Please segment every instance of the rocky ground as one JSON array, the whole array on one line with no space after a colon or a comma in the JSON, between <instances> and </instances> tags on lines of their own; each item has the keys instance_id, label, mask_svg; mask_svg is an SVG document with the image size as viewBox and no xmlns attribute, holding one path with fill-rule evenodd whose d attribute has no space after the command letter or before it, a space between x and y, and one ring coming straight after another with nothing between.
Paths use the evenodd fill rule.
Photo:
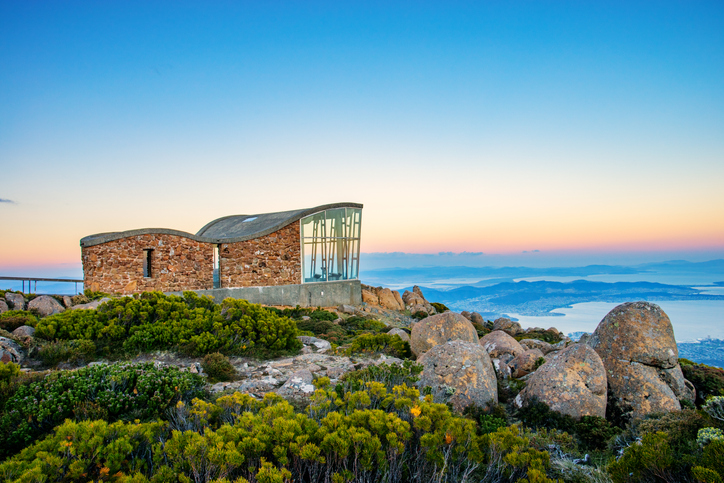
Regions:
<instances>
[{"instance_id":1,"label":"rocky ground","mask_svg":"<svg viewBox=\"0 0 724 483\"><path fill-rule=\"evenodd\" d=\"M678 362L678 353L670 320L657 305L644 302L622 304L610 312L593 334L575 343L554 329L535 328L524 330L517 323L504 318L488 323L477 313L455 313L428 302L419 288L400 294L387 288L363 286L363 303L358 306L344 305L328 309L343 318L352 315L371 317L395 328L389 332L409 341L414 357L423 367L420 385L431 388L433 394L460 411L471 405L484 407L497 404L499 381L517 379L526 385L514 402L520 407L533 400L543 401L553 409L578 419L586 415L605 417L610 403L623 418L640 417L653 412L681 410L682 401L695 401L693 385L685 380ZM211 392L241 391L260 397L270 391L291 399L306 399L314 392L312 381L318 377L328 377L334 382L347 373L374 364L403 362L399 359L377 354L347 355L334 350L328 341L308 336L299 336L304 345L301 355L265 361L237 357L230 360L239 375L234 381L210 385ZM52 297L41 296L27 302L21 294L8 292L0 305L0 310L31 310L42 317L65 310L94 310L103 300L92 302L64 297L61 302ZM33 371L39 365L27 348L33 346L33 327L23 326L0 338L0 359L20 363L25 371ZM133 362L154 362L202 374L201 359L182 357L169 351L140 354Z\"/></svg>"}]
</instances>

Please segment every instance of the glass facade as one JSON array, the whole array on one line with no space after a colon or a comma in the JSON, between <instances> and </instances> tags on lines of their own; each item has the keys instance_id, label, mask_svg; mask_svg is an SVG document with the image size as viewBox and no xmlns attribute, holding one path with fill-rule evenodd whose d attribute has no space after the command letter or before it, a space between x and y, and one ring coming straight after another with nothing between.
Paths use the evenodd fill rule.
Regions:
<instances>
[{"instance_id":1,"label":"glass facade","mask_svg":"<svg viewBox=\"0 0 724 483\"><path fill-rule=\"evenodd\" d=\"M361 209L355 208L338 208L322 211L301 219L302 265L302 278L304 283L358 279L360 244Z\"/></svg>"}]
</instances>

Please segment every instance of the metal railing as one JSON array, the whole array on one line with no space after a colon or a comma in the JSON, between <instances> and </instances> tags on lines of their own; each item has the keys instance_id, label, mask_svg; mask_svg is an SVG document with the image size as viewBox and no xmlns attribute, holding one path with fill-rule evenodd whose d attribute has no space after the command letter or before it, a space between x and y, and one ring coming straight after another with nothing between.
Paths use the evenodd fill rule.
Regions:
<instances>
[{"instance_id":1,"label":"metal railing","mask_svg":"<svg viewBox=\"0 0 724 483\"><path fill-rule=\"evenodd\" d=\"M32 283L35 282L35 291L37 291L37 281L46 282L66 282L75 284L75 293L79 293L78 290L78 284L84 282L84 279L59 279L51 278L29 277L12 277L0 276L0 280L18 281L22 281L22 292L25 293L25 282L28 281L28 292L31 292Z\"/></svg>"}]
</instances>

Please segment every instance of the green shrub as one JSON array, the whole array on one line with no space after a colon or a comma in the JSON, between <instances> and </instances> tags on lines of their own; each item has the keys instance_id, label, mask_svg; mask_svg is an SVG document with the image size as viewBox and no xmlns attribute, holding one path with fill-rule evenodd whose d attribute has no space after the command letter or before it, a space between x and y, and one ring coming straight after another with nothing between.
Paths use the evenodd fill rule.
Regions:
<instances>
[{"instance_id":1,"label":"green shrub","mask_svg":"<svg viewBox=\"0 0 724 483\"><path fill-rule=\"evenodd\" d=\"M574 431L582 446L587 450L604 450L608 445L609 440L621 432L620 428L614 426L604 418L588 415L583 417L575 424Z\"/></svg>"},{"instance_id":2,"label":"green shrub","mask_svg":"<svg viewBox=\"0 0 724 483\"><path fill-rule=\"evenodd\" d=\"M332 312L324 310L319 307L315 309L297 306L293 308L278 309L271 306L267 309L274 312L278 315L291 318L298 322L302 320L303 317L307 316L313 321L333 321L337 319L338 315Z\"/></svg>"},{"instance_id":3,"label":"green shrub","mask_svg":"<svg viewBox=\"0 0 724 483\"><path fill-rule=\"evenodd\" d=\"M535 339L544 341L551 344L555 344L561 341L562 339L561 335L555 330L549 329L546 330L540 329L524 332L513 337L518 341L525 339Z\"/></svg>"},{"instance_id":4,"label":"green shrub","mask_svg":"<svg viewBox=\"0 0 724 483\"><path fill-rule=\"evenodd\" d=\"M633 444L626 449L620 459L611 462L608 467L609 474L615 483L650 481L681 481L674 477L674 467L675 462L674 453L669 444L669 437L665 432L646 433L638 444Z\"/></svg>"},{"instance_id":5,"label":"green shrub","mask_svg":"<svg viewBox=\"0 0 724 483\"><path fill-rule=\"evenodd\" d=\"M373 319L368 319L357 316L353 316L340 322L339 325L349 332L354 333L358 331L385 332L390 329L383 323Z\"/></svg>"},{"instance_id":6,"label":"green shrub","mask_svg":"<svg viewBox=\"0 0 724 483\"><path fill-rule=\"evenodd\" d=\"M202 365L203 370L208 375L210 384L221 381L233 381L236 377L236 370L229 360L229 358L220 353L216 352L216 353L207 354L204 358Z\"/></svg>"},{"instance_id":7,"label":"green shrub","mask_svg":"<svg viewBox=\"0 0 724 483\"><path fill-rule=\"evenodd\" d=\"M443 313L449 311L450 309L442 303L433 302L429 304L432 305L438 313Z\"/></svg>"},{"instance_id":8,"label":"green shrub","mask_svg":"<svg viewBox=\"0 0 724 483\"><path fill-rule=\"evenodd\" d=\"M338 345L344 342L348 336L348 332L342 327L329 321L322 321L310 320L306 321L302 320L297 322L297 328L301 331L306 331L311 333L316 337L327 340Z\"/></svg>"},{"instance_id":9,"label":"green shrub","mask_svg":"<svg viewBox=\"0 0 724 483\"><path fill-rule=\"evenodd\" d=\"M423 369L422 365L408 360L404 360L403 364L393 364L389 365L384 363L369 366L365 368L347 373L342 376L340 380L340 387L342 392L351 391L357 391L365 387L367 383L372 382L382 383L390 392L394 386L399 386L404 385L412 387L418 382Z\"/></svg>"},{"instance_id":10,"label":"green shrub","mask_svg":"<svg viewBox=\"0 0 724 483\"><path fill-rule=\"evenodd\" d=\"M362 334L354 339L348 351L349 355L360 352L382 352L389 355L400 358L408 358L412 355L409 343L403 340L397 335L384 334Z\"/></svg>"},{"instance_id":11,"label":"green shrub","mask_svg":"<svg viewBox=\"0 0 724 483\"><path fill-rule=\"evenodd\" d=\"M724 476L724 439L715 439L705 446L703 453L698 462L699 466L703 467L709 470L717 473L720 477Z\"/></svg>"},{"instance_id":12,"label":"green shrub","mask_svg":"<svg viewBox=\"0 0 724 483\"><path fill-rule=\"evenodd\" d=\"M45 366L53 367L62 362L73 364L92 362L95 358L96 346L91 340L59 340L50 342L42 346L38 352L38 358L43 362Z\"/></svg>"},{"instance_id":13,"label":"green shrub","mask_svg":"<svg viewBox=\"0 0 724 483\"><path fill-rule=\"evenodd\" d=\"M74 371L64 371L51 374L41 380L20 386L5 404L5 409L0 416L0 458L16 452L29 444L39 436L51 430L55 425L72 416L77 406L91 402L99 405L106 409L110 420L125 418L134 419L148 419L162 417L168 408L179 400L187 400L203 394L204 381L202 377L169 367L155 368L152 363L136 365L122 364L88 366Z\"/></svg>"},{"instance_id":14,"label":"green shrub","mask_svg":"<svg viewBox=\"0 0 724 483\"><path fill-rule=\"evenodd\" d=\"M200 297L192 292L184 292L184 296L165 295L159 292L144 292L138 298L126 297L112 299L95 310L71 310L45 318L36 327L36 337L47 339L80 339L94 341L101 354L111 355L120 351L132 352L176 349L191 355L202 355L212 352L223 352L231 354L245 354L269 357L298 351L302 345L296 338L297 328L292 320L260 306L243 300L227 299L220 305L215 305L210 297Z\"/></svg>"},{"instance_id":15,"label":"green shrub","mask_svg":"<svg viewBox=\"0 0 724 483\"><path fill-rule=\"evenodd\" d=\"M38 319L32 313L27 311L10 310L0 314L0 329L10 332L21 326L26 325L34 327L36 326Z\"/></svg>"},{"instance_id":16,"label":"green shrub","mask_svg":"<svg viewBox=\"0 0 724 483\"><path fill-rule=\"evenodd\" d=\"M419 311L412 314L411 313L411 317L417 320L421 320L428 317L430 315L426 312L422 311Z\"/></svg>"},{"instance_id":17,"label":"green shrub","mask_svg":"<svg viewBox=\"0 0 724 483\"><path fill-rule=\"evenodd\" d=\"M692 362L683 358L679 360L684 377L693 384L696 390L696 405L699 407L704 404L707 398L713 396L720 396L724 395L724 370L718 368Z\"/></svg>"}]
</instances>

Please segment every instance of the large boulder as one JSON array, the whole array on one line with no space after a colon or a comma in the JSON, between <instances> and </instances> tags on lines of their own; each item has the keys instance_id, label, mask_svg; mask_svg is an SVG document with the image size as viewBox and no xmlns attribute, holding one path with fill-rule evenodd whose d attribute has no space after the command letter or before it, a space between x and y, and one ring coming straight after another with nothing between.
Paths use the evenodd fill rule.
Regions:
<instances>
[{"instance_id":1,"label":"large boulder","mask_svg":"<svg viewBox=\"0 0 724 483\"><path fill-rule=\"evenodd\" d=\"M496 330L487 334L480 340L480 344L484 347L492 359L505 359L504 362L508 362L525 351L518 341L503 331Z\"/></svg>"},{"instance_id":2,"label":"large boulder","mask_svg":"<svg viewBox=\"0 0 724 483\"><path fill-rule=\"evenodd\" d=\"M519 323L511 320L507 318L499 318L494 321L493 326L493 331L503 331L513 336L517 335L524 332Z\"/></svg>"},{"instance_id":3,"label":"large boulder","mask_svg":"<svg viewBox=\"0 0 724 483\"><path fill-rule=\"evenodd\" d=\"M632 302L617 306L606 315L587 342L600 356L606 369L610 396L617 412L625 419L642 417L650 413L677 411L681 409L680 400L695 401L695 392L692 384L684 379L678 360L678 351L670 319L659 306L646 302Z\"/></svg>"},{"instance_id":4,"label":"large boulder","mask_svg":"<svg viewBox=\"0 0 724 483\"><path fill-rule=\"evenodd\" d=\"M423 319L413 326L412 330L410 346L413 353L419 357L433 347L454 340L461 340L474 343L478 343L479 339L476 330L469 321L459 314L452 312L446 312L442 314L433 315Z\"/></svg>"},{"instance_id":5,"label":"large boulder","mask_svg":"<svg viewBox=\"0 0 724 483\"><path fill-rule=\"evenodd\" d=\"M11 310L25 310L26 306L26 302L24 296L20 294L9 292L5 292L5 298Z\"/></svg>"},{"instance_id":6,"label":"large boulder","mask_svg":"<svg viewBox=\"0 0 724 483\"><path fill-rule=\"evenodd\" d=\"M546 403L551 409L570 416L576 419L589 415L601 417L605 417L607 401L607 380L604 365L598 354L590 347L584 344L574 344L552 356L548 361L531 374L526 386L515 399L516 406L522 407L534 399Z\"/></svg>"},{"instance_id":7,"label":"large boulder","mask_svg":"<svg viewBox=\"0 0 724 483\"><path fill-rule=\"evenodd\" d=\"M11 339L0 337L0 362L5 363L11 362L19 364L25 359L25 353L21 346Z\"/></svg>"},{"instance_id":8,"label":"large boulder","mask_svg":"<svg viewBox=\"0 0 724 483\"><path fill-rule=\"evenodd\" d=\"M433 394L447 395L454 410L461 412L468 406L473 405L483 407L497 404L498 400L496 375L487 352L477 343L458 340L454 340L433 347L417 360L424 367L418 385L422 387L431 386Z\"/></svg>"},{"instance_id":9,"label":"large boulder","mask_svg":"<svg viewBox=\"0 0 724 483\"><path fill-rule=\"evenodd\" d=\"M519 378L524 376L536 370L536 365L538 362L544 355L539 349L529 349L518 355L511 361L507 364L510 368L512 377Z\"/></svg>"},{"instance_id":10,"label":"large boulder","mask_svg":"<svg viewBox=\"0 0 724 483\"><path fill-rule=\"evenodd\" d=\"M42 317L53 315L64 311L65 309L59 302L52 297L47 295L42 295L35 298L28 303L28 309L37 311L38 314Z\"/></svg>"}]
</instances>

